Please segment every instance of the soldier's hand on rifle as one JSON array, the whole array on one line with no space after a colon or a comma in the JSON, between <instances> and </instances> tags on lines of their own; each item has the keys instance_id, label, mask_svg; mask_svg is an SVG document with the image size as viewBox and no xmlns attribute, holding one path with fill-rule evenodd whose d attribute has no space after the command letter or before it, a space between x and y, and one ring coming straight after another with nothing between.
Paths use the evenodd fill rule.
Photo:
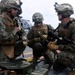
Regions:
<instances>
[{"instance_id":1,"label":"soldier's hand on rifle","mask_svg":"<svg viewBox=\"0 0 75 75\"><path fill-rule=\"evenodd\" d=\"M22 36L23 44L26 46L27 45L29 40L25 37L27 36Z\"/></svg>"},{"instance_id":2,"label":"soldier's hand on rifle","mask_svg":"<svg viewBox=\"0 0 75 75\"><path fill-rule=\"evenodd\" d=\"M15 28L12 33L15 35L15 34L21 30L21 28L19 27L15 27Z\"/></svg>"},{"instance_id":3,"label":"soldier's hand on rifle","mask_svg":"<svg viewBox=\"0 0 75 75\"><path fill-rule=\"evenodd\" d=\"M49 42L47 46L50 50L57 50L58 49L58 45L56 45L56 42Z\"/></svg>"},{"instance_id":4,"label":"soldier's hand on rifle","mask_svg":"<svg viewBox=\"0 0 75 75\"><path fill-rule=\"evenodd\" d=\"M38 38L34 38L34 42L39 42L40 40L39 36Z\"/></svg>"},{"instance_id":5,"label":"soldier's hand on rifle","mask_svg":"<svg viewBox=\"0 0 75 75\"><path fill-rule=\"evenodd\" d=\"M19 26L20 27L15 27L16 32L17 32L21 31L21 27Z\"/></svg>"}]
</instances>

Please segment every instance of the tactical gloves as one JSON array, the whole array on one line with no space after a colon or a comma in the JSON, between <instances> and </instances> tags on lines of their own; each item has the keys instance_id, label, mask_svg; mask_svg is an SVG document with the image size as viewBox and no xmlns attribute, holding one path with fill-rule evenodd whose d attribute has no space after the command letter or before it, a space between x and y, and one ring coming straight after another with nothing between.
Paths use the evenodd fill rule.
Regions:
<instances>
[{"instance_id":1,"label":"tactical gloves","mask_svg":"<svg viewBox=\"0 0 75 75\"><path fill-rule=\"evenodd\" d=\"M21 37L23 38L21 39L26 41L27 39L25 35L24 35Z\"/></svg>"},{"instance_id":2,"label":"tactical gloves","mask_svg":"<svg viewBox=\"0 0 75 75\"><path fill-rule=\"evenodd\" d=\"M49 42L47 46L50 50L57 50L58 49L58 45L56 45L56 42Z\"/></svg>"},{"instance_id":3,"label":"tactical gloves","mask_svg":"<svg viewBox=\"0 0 75 75\"><path fill-rule=\"evenodd\" d=\"M34 42L40 42L38 41L47 39L47 35L43 35L37 38L34 38Z\"/></svg>"},{"instance_id":4,"label":"tactical gloves","mask_svg":"<svg viewBox=\"0 0 75 75\"><path fill-rule=\"evenodd\" d=\"M23 44L24 45L26 46L28 44L28 40L27 40L26 36L22 36Z\"/></svg>"},{"instance_id":5,"label":"tactical gloves","mask_svg":"<svg viewBox=\"0 0 75 75\"><path fill-rule=\"evenodd\" d=\"M26 45L29 43L27 41L23 41L23 45L27 46Z\"/></svg>"}]
</instances>

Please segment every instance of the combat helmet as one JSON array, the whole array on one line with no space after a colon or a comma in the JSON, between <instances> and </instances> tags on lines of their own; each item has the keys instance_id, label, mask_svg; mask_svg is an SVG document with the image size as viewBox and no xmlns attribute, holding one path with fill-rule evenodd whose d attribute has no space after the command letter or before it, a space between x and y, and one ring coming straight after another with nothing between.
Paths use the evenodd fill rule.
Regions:
<instances>
[{"instance_id":1,"label":"combat helmet","mask_svg":"<svg viewBox=\"0 0 75 75\"><path fill-rule=\"evenodd\" d=\"M2 11L7 11L7 9L9 9L13 8L18 9L18 15L22 13L22 11L21 7L22 3L21 0L1 0L0 5L1 12Z\"/></svg>"},{"instance_id":2,"label":"combat helmet","mask_svg":"<svg viewBox=\"0 0 75 75\"><path fill-rule=\"evenodd\" d=\"M32 17L32 21L35 22L41 22L45 19L43 19L43 15L42 14L37 12L38 13L34 13Z\"/></svg>"},{"instance_id":3,"label":"combat helmet","mask_svg":"<svg viewBox=\"0 0 75 75\"><path fill-rule=\"evenodd\" d=\"M62 14L63 17L68 17L72 15L73 13L74 15L74 12L73 7L69 4L67 3L59 4L56 2L54 6L55 6L55 9L58 14Z\"/></svg>"},{"instance_id":4,"label":"combat helmet","mask_svg":"<svg viewBox=\"0 0 75 75\"><path fill-rule=\"evenodd\" d=\"M16 2L12 0L8 0L4 2L3 0L2 0L1 5L1 11L9 11L7 10L11 11L12 7L13 8L18 10L19 9L17 3Z\"/></svg>"},{"instance_id":5,"label":"combat helmet","mask_svg":"<svg viewBox=\"0 0 75 75\"><path fill-rule=\"evenodd\" d=\"M16 2L14 1L8 1L10 2L5 2L5 8L13 8L18 9L18 6Z\"/></svg>"}]
</instances>

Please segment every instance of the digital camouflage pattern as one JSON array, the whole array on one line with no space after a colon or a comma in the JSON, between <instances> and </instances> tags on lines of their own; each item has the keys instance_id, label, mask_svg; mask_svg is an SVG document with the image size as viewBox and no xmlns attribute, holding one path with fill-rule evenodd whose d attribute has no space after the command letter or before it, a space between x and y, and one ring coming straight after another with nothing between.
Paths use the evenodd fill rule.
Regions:
<instances>
[{"instance_id":1,"label":"digital camouflage pattern","mask_svg":"<svg viewBox=\"0 0 75 75\"><path fill-rule=\"evenodd\" d=\"M16 39L19 38L17 36L17 34L15 37L17 37L15 40L14 35L13 31L14 29L14 28L16 25L15 21L10 18L6 13L2 13L4 14L0 15L0 33L1 31L0 35L0 39L1 41L0 42L3 43L3 41L5 41L9 40L13 39L13 41L9 41L9 43L14 44ZM4 42L4 44L5 43L7 42ZM9 21L10 21L10 22L9 23Z\"/></svg>"},{"instance_id":2,"label":"digital camouflage pattern","mask_svg":"<svg viewBox=\"0 0 75 75\"><path fill-rule=\"evenodd\" d=\"M3 13L2 15L0 15L0 43L2 48L4 50L5 53L8 57L12 57L10 55L13 55L14 58L14 46L16 42L19 39L19 35L15 33L14 27L15 28L16 25L16 21L11 19L6 13ZM21 30L21 40L23 38L24 41L24 38L25 38L26 41L26 33L24 33L24 30L23 31ZM8 49L10 49L9 47L13 48L12 49L7 51L7 49L6 46L5 47L3 47L4 45L9 45ZM25 46L22 44L23 46L22 45L19 51L22 49L23 49L21 52L23 52L24 49L25 49ZM17 46L15 46L17 48L17 51L16 52L18 51L18 49ZM19 55L16 55L16 56L19 56ZM20 52L19 54L21 54ZM22 47L24 47L22 48ZM23 37L24 36L24 37ZM20 46L20 45L19 45ZM9 54L8 54L9 53Z\"/></svg>"},{"instance_id":3,"label":"digital camouflage pattern","mask_svg":"<svg viewBox=\"0 0 75 75\"><path fill-rule=\"evenodd\" d=\"M42 22L44 19L42 14L37 12L38 13L34 13L32 17L32 21L35 22Z\"/></svg>"},{"instance_id":4,"label":"digital camouflage pattern","mask_svg":"<svg viewBox=\"0 0 75 75\"><path fill-rule=\"evenodd\" d=\"M23 3L19 0L1 0L0 5L2 15L0 15L0 44L3 45L14 45L15 47L16 48L12 47L13 50L14 48L16 53L14 54L13 55L15 55L15 57L19 56L23 51L24 50L26 46L22 44L24 43L22 42L21 42L17 45L15 45L16 41L21 40L26 40L26 34L24 30L23 31L23 27L21 31L16 34L15 29L14 31L15 26L20 26L21 28L21 23L19 15L22 13L21 4ZM18 12L16 16L18 20L13 19L13 21L5 12L4 14L4 10L6 12L5 8L8 7L8 8L13 6L9 4L14 4L15 2L17 6L14 7L17 8L18 8ZM5 54L8 55L9 58L9 54L6 53L8 53L9 49L7 52L6 47L4 48L5 47L1 47L1 49L5 49L5 51L6 49ZM14 51L10 53L11 56L12 54L13 53L14 53ZM19 50L19 53L16 52Z\"/></svg>"},{"instance_id":5,"label":"digital camouflage pattern","mask_svg":"<svg viewBox=\"0 0 75 75\"><path fill-rule=\"evenodd\" d=\"M18 17L22 12L22 8L21 7L22 3L21 0L1 0L0 3L0 13L5 10L3 9L8 6L6 6L7 3L16 3L18 8L18 15L17 13ZM11 6L12 5L10 5L10 6ZM8 4L8 5L9 5L9 4Z\"/></svg>"},{"instance_id":6,"label":"digital camouflage pattern","mask_svg":"<svg viewBox=\"0 0 75 75\"><path fill-rule=\"evenodd\" d=\"M35 61L38 60L39 57L43 55L45 58L47 63L50 64L51 67L53 61L50 51L47 53L46 50L47 52L47 47L45 45L43 41L46 39L48 38L46 37L45 39L41 38L43 35L49 36L48 35L48 30L54 31L52 30L54 30L52 26L51 25L41 24L41 25L37 27L36 25L32 26L32 27L27 36L27 37L29 41L29 42L28 46L32 48L33 49L33 53L34 59L33 57L33 62L37 62ZM36 38L40 38L40 40L37 39L37 41L35 40ZM34 41L31 40L33 40L34 38ZM49 26L49 27L48 28L48 26Z\"/></svg>"},{"instance_id":7,"label":"digital camouflage pattern","mask_svg":"<svg viewBox=\"0 0 75 75\"><path fill-rule=\"evenodd\" d=\"M40 37L43 35L48 35L48 28L46 24L42 24L44 25L38 27L36 26L32 26L32 27L27 36L27 37L29 40ZM51 25L47 25L49 26L49 30L53 31L54 30L52 26Z\"/></svg>"},{"instance_id":8,"label":"digital camouflage pattern","mask_svg":"<svg viewBox=\"0 0 75 75\"><path fill-rule=\"evenodd\" d=\"M61 70L64 69L64 68L69 67L72 69L72 68L75 68L75 19L74 18L68 18L68 20L66 22L61 22L59 25L58 29L57 29L57 32L59 37L59 36L63 38L63 37L66 37L68 39L71 40L71 43L68 42L66 44L64 40L62 45L62 43L58 45L59 46L59 50L61 50L61 52L60 53L58 53L58 59L55 61L54 68L55 70ZM61 66L60 68L59 63L60 63L60 65L62 64L64 64L65 66ZM70 22L69 24L66 23ZM71 21L71 22L70 21Z\"/></svg>"}]
</instances>

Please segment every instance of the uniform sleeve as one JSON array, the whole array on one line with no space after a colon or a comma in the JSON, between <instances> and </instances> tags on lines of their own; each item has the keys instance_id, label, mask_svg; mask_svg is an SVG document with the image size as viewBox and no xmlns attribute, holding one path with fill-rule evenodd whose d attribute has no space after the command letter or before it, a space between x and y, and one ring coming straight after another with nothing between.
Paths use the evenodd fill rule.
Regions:
<instances>
[{"instance_id":1,"label":"uniform sleeve","mask_svg":"<svg viewBox=\"0 0 75 75\"><path fill-rule=\"evenodd\" d=\"M61 50L72 51L70 52L75 52L75 25L73 28L72 26L71 34L70 38L72 39L70 39L71 41L72 42L65 45L59 45L59 49Z\"/></svg>"},{"instance_id":2,"label":"uniform sleeve","mask_svg":"<svg viewBox=\"0 0 75 75\"><path fill-rule=\"evenodd\" d=\"M0 40L8 40L13 38L13 32L7 32L6 29L5 24L2 18L0 16Z\"/></svg>"},{"instance_id":3,"label":"uniform sleeve","mask_svg":"<svg viewBox=\"0 0 75 75\"><path fill-rule=\"evenodd\" d=\"M28 40L34 39L34 33L33 28L31 28L28 33L27 36Z\"/></svg>"}]
</instances>

